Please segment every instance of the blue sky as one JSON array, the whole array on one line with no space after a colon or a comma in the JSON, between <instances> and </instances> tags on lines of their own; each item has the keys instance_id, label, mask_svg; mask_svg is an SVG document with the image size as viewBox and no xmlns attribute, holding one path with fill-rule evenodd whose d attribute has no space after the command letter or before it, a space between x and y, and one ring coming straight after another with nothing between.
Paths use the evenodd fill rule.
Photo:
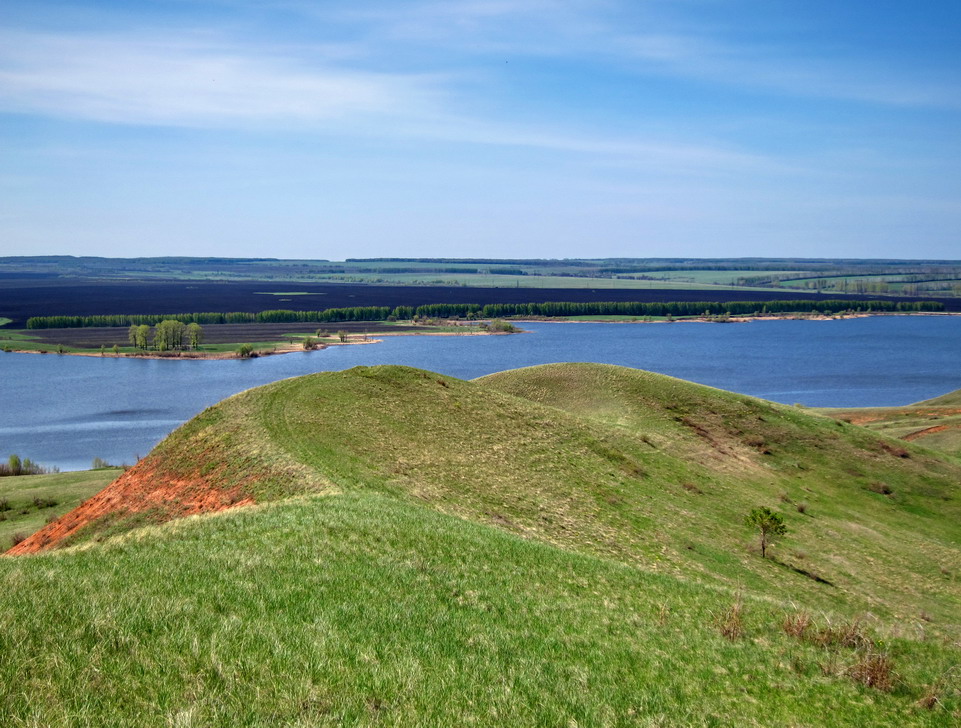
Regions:
<instances>
[{"instance_id":1,"label":"blue sky","mask_svg":"<svg viewBox=\"0 0 961 728\"><path fill-rule=\"evenodd\" d=\"M431 0L408 2L265 0L141 0L137 2L6 0L0 6L0 254L209 255L338 259L379 256L599 257L742 256L961 258L961 3L845 0Z\"/></svg>"}]
</instances>

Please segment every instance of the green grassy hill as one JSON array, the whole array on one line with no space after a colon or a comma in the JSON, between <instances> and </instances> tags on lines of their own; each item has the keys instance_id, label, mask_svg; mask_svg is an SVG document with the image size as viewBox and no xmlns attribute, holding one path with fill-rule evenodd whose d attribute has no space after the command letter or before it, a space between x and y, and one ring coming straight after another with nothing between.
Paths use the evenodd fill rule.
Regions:
<instances>
[{"instance_id":1,"label":"green grassy hill","mask_svg":"<svg viewBox=\"0 0 961 728\"><path fill-rule=\"evenodd\" d=\"M961 407L961 390L957 390L938 397L920 402L913 406L934 406L957 407Z\"/></svg>"},{"instance_id":2,"label":"green grassy hill","mask_svg":"<svg viewBox=\"0 0 961 728\"><path fill-rule=\"evenodd\" d=\"M162 725L942 725L961 709L952 666L961 659L961 523L958 501L961 467L932 453L826 417L649 373L602 365L549 365L465 381L403 367L370 367L287 380L239 394L200 414L94 500L24 542L21 547L79 546L0 562L1 654L25 657L0 661L0 723L5 725L142 724L145 715ZM759 504L783 512L790 532L763 560L743 518ZM186 513L253 501L259 505L170 521Z\"/></svg>"}]
</instances>

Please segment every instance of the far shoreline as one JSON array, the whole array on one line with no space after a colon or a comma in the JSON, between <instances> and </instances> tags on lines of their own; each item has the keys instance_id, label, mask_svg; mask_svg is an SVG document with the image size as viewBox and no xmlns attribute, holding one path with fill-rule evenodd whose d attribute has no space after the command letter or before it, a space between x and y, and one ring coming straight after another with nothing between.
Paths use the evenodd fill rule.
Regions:
<instances>
[{"instance_id":1,"label":"far shoreline","mask_svg":"<svg viewBox=\"0 0 961 728\"><path fill-rule=\"evenodd\" d=\"M255 350L248 356L242 356L235 351L202 352L192 351L173 352L166 354L155 352L142 353L103 351L92 349L81 351L57 351L30 349L11 349L0 352L6 353L124 359L181 361L228 360L252 359L294 353L311 353L333 347L362 345L382 343L383 339L359 334L353 334L358 339L339 342L318 343L309 349L300 344L288 344L267 349ZM444 331L432 332L417 331L377 332L376 337L419 336L498 336L513 333L529 333L521 331L511 332L472 330L461 332Z\"/></svg>"},{"instance_id":2,"label":"far shoreline","mask_svg":"<svg viewBox=\"0 0 961 728\"><path fill-rule=\"evenodd\" d=\"M103 351L92 349L80 351L67 351L28 349L5 349L1 353L10 353L126 359L187 361L250 359L301 352L308 353L334 347L383 343L383 337L412 336L496 336L531 332L521 329L511 332L482 330L470 325L466 331L380 331L374 335L352 334L343 342L319 342L310 348L292 343L254 351L248 356L241 356L235 351L200 352L186 351L164 354L156 352L143 353ZM675 318L631 317L594 318L530 317L504 320L512 324L539 323L576 324L619 324L746 323L762 321L830 321L874 317L961 316L961 312L861 312L833 314L791 313L727 316L723 315L689 316ZM465 326L461 321L450 321L448 325Z\"/></svg>"}]
</instances>

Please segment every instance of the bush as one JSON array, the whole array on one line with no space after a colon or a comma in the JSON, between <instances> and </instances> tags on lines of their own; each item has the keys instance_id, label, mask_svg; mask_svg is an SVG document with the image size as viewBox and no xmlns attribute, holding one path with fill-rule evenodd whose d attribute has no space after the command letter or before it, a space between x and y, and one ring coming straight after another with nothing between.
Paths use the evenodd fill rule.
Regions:
<instances>
[{"instance_id":1,"label":"bush","mask_svg":"<svg viewBox=\"0 0 961 728\"><path fill-rule=\"evenodd\" d=\"M497 319L499 320L494 320L485 325L481 326L489 332L498 333L513 333L517 332L517 328L512 323Z\"/></svg>"},{"instance_id":2,"label":"bush","mask_svg":"<svg viewBox=\"0 0 961 728\"><path fill-rule=\"evenodd\" d=\"M791 614L786 615L782 623L782 628L785 633L797 639L803 639L812 623L812 619L809 613L804 610Z\"/></svg>"},{"instance_id":3,"label":"bush","mask_svg":"<svg viewBox=\"0 0 961 728\"><path fill-rule=\"evenodd\" d=\"M728 610L721 616L718 626L720 631L723 636L732 641L736 640L743 636L744 631L743 618L743 601L739 595L736 600Z\"/></svg>"},{"instance_id":4,"label":"bush","mask_svg":"<svg viewBox=\"0 0 961 728\"><path fill-rule=\"evenodd\" d=\"M869 651L862 656L860 660L848 669L848 675L857 682L869 687L886 692L893 689L895 680L893 660L886 654Z\"/></svg>"}]
</instances>

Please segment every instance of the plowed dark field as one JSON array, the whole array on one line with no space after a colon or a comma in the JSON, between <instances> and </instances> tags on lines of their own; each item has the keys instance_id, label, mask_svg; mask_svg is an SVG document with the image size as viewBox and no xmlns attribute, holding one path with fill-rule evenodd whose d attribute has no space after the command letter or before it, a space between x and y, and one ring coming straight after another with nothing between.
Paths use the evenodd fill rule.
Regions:
<instances>
[{"instance_id":1,"label":"plowed dark field","mask_svg":"<svg viewBox=\"0 0 961 728\"><path fill-rule=\"evenodd\" d=\"M436 303L514 303L560 301L764 301L781 299L812 300L826 297L816 294L785 292L685 290L497 288L487 288L290 283L277 282L163 281L105 281L78 279L0 279L0 316L13 319L12 327L22 327L30 316L59 315L133 314L168 314L194 312L255 312L271 309L311 310L370 305L391 306ZM961 310L961 299L933 299L943 301L949 311ZM309 295L278 296L265 294L279 291L305 292ZM850 297L851 301L887 298L878 296Z\"/></svg>"},{"instance_id":2,"label":"plowed dark field","mask_svg":"<svg viewBox=\"0 0 961 728\"><path fill-rule=\"evenodd\" d=\"M284 335L290 333L312 333L322 328L332 335L341 330L354 334L368 333L372 336L387 332L394 333L436 333L436 328L424 326L388 325L373 322L338 322L333 324L295 323L233 324L203 325L204 344L219 344L243 342L267 342L284 340ZM36 340L53 346L60 345L70 347L96 349L102 345L109 347L114 345L129 346L127 327L89 327L87 328L41 329L30 332Z\"/></svg>"}]
</instances>

